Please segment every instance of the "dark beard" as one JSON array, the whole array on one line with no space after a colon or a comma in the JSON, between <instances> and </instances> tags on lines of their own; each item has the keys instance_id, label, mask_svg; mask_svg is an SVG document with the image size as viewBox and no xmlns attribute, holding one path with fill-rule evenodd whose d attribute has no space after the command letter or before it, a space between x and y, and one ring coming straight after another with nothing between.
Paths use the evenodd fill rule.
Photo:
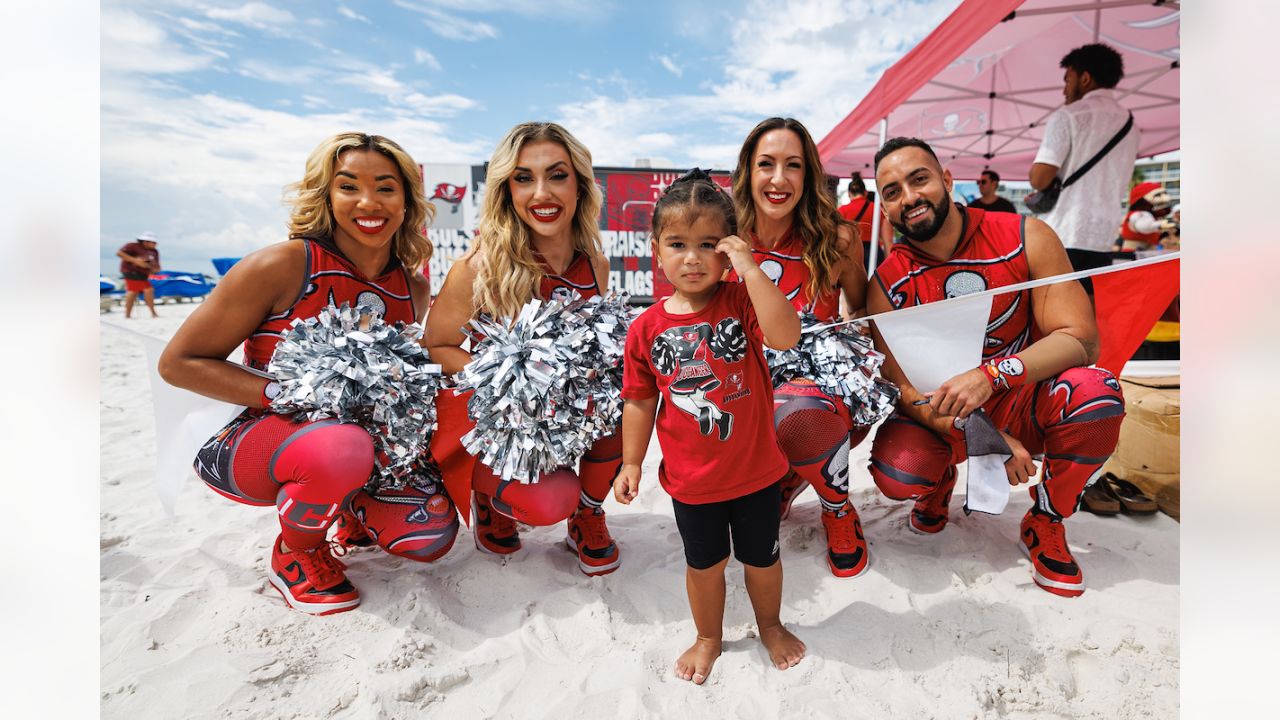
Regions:
<instances>
[{"instance_id":1,"label":"dark beard","mask_svg":"<svg viewBox=\"0 0 1280 720\"><path fill-rule=\"evenodd\" d=\"M940 231L948 216L952 203L949 197L945 197L941 205L935 205L925 197L909 208L905 208L899 217L904 216L907 212L923 205L928 205L933 211L934 220L927 226L913 230L909 229L905 224L897 221L891 221L891 225L899 232L909 239L918 242L926 242L932 239Z\"/></svg>"}]
</instances>

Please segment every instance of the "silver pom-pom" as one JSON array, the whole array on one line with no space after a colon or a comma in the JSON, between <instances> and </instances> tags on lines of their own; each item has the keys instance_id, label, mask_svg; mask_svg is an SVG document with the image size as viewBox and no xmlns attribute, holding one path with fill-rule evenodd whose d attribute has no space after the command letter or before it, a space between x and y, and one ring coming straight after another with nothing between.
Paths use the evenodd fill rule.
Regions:
<instances>
[{"instance_id":1,"label":"silver pom-pom","mask_svg":"<svg viewBox=\"0 0 1280 720\"><path fill-rule=\"evenodd\" d=\"M833 397L841 398L850 411L854 423L869 427L892 413L899 396L899 388L879 375L885 356L874 349L870 338L861 335L848 324L818 328L821 324L813 314L804 312L801 316L802 333L797 345L785 351L777 351L766 347L765 354L775 388L794 378L808 378Z\"/></svg>"},{"instance_id":2,"label":"silver pom-pom","mask_svg":"<svg viewBox=\"0 0 1280 720\"><path fill-rule=\"evenodd\" d=\"M473 341L472 359L456 377L458 392L473 391L467 410L476 427L461 439L465 448L504 480L535 483L541 473L576 464L594 441L616 432L621 411L622 362L626 333L633 316L625 294L614 293L583 299L575 293L566 300L531 300L510 324L483 317L471 321Z\"/></svg>"},{"instance_id":3,"label":"silver pom-pom","mask_svg":"<svg viewBox=\"0 0 1280 720\"><path fill-rule=\"evenodd\" d=\"M357 423L371 433L376 447L376 465L369 487L402 488L425 452L436 425L435 396L440 386L440 365L432 363L418 341L423 329L418 323L388 325L377 311L363 305L353 308L344 303L341 308L330 305L312 318L296 320L278 344L268 369L282 386L270 410L308 420L330 418Z\"/></svg>"}]
</instances>

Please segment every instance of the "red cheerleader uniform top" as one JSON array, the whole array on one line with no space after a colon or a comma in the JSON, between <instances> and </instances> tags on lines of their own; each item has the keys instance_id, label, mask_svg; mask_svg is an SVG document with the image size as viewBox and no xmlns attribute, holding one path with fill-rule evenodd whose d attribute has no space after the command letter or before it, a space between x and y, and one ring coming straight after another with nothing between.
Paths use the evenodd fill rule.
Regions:
<instances>
[{"instance_id":1,"label":"red cheerleader uniform top","mask_svg":"<svg viewBox=\"0 0 1280 720\"><path fill-rule=\"evenodd\" d=\"M295 320L314 317L326 306L331 304L339 307L344 303L354 306L362 304L380 311L384 320L389 323L399 322L412 323L417 319L407 271L393 254L377 278L368 279L343 255L331 238L303 238L306 255L306 272L298 294L292 305L284 311L267 317L246 340L244 347L245 365L265 371L279 342Z\"/></svg>"},{"instance_id":2,"label":"red cheerleader uniform top","mask_svg":"<svg viewBox=\"0 0 1280 720\"><path fill-rule=\"evenodd\" d=\"M545 274L539 284L539 295L542 299L555 300L567 298L572 291L576 291L585 298L601 294L597 279L594 272L590 258L585 253L575 250L574 254L565 270L559 275L555 274L540 254L535 251L534 256L541 266Z\"/></svg>"},{"instance_id":3,"label":"red cheerleader uniform top","mask_svg":"<svg viewBox=\"0 0 1280 720\"><path fill-rule=\"evenodd\" d=\"M837 319L839 311L839 294L834 287L821 292L816 300L812 298L807 287L811 275L803 260L804 243L789 230L777 241L772 249L765 249L759 246L759 238L750 233L753 258L761 269L783 293L798 312L809 311L814 313L820 322L829 322ZM741 283L741 278L731 269L725 280Z\"/></svg>"},{"instance_id":4,"label":"red cheerleader uniform top","mask_svg":"<svg viewBox=\"0 0 1280 720\"><path fill-rule=\"evenodd\" d=\"M950 260L940 261L929 257L906 241L895 244L883 263L876 268L874 277L895 309L933 302L1027 281L1031 277L1025 250L1025 217L1016 214L988 211L955 205L953 211L963 212L961 238ZM1031 309L1031 292L1025 291L994 296L983 348L983 360L1017 354L1038 338Z\"/></svg>"}]
</instances>

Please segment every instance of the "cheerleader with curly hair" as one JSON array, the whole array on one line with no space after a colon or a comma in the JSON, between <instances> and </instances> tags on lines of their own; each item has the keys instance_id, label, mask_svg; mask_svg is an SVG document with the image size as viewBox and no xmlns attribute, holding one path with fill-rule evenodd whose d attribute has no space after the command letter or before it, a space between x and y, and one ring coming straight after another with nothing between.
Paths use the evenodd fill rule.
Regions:
<instances>
[{"instance_id":1,"label":"cheerleader with curly hair","mask_svg":"<svg viewBox=\"0 0 1280 720\"><path fill-rule=\"evenodd\" d=\"M439 558L451 548L458 529L457 511L438 483L425 479L388 497L363 491L375 464L374 440L361 426L330 419L303 422L268 410L280 387L266 372L278 343L295 320L313 317L330 305L363 305L380 311L385 322L421 322L430 298L429 280L421 273L434 250L423 234L434 208L425 200L417 163L396 143L382 136L350 132L326 138L308 157L303 178L292 186L289 240L255 251L233 266L211 294L181 326L160 357L159 372L169 384L248 408L207 442L195 459L195 470L212 490L239 503L275 507L281 527L270 554L268 579L292 608L320 616L354 609L361 599L326 540L326 530L337 524L336 545L380 545L389 552L424 563ZM227 363L226 357L243 342L246 365ZM354 505L367 524L360 524L350 509Z\"/></svg>"}]
</instances>

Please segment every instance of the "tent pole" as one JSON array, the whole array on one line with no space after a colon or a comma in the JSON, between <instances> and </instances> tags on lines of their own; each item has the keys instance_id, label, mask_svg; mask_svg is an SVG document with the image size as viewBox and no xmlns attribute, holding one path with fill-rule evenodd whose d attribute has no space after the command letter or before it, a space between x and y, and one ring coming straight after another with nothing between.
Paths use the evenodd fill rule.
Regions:
<instances>
[{"instance_id":1,"label":"tent pole","mask_svg":"<svg viewBox=\"0 0 1280 720\"><path fill-rule=\"evenodd\" d=\"M872 234L867 270L869 279L877 266L880 246L879 236L882 219L881 206L881 194L877 183L873 205ZM886 115L880 122L877 150L885 144L887 137L887 126L888 118Z\"/></svg>"}]
</instances>

